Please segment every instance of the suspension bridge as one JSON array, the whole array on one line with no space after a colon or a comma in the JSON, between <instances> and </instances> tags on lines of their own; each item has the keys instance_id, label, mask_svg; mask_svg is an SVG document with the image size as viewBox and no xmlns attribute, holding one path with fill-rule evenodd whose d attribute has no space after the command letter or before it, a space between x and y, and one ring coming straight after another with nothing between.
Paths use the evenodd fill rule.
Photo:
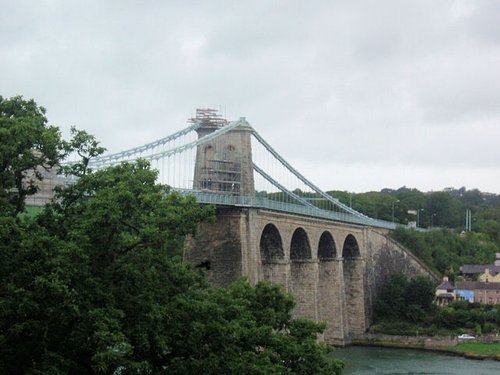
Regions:
<instances>
[{"instance_id":1,"label":"suspension bridge","mask_svg":"<svg viewBox=\"0 0 500 375\"><path fill-rule=\"evenodd\" d=\"M351 208L320 189L294 168L243 118L229 122L219 116L214 109L198 109L195 117L189 120L189 126L173 134L152 142L126 150L92 159L88 167L98 169L126 161L132 161L140 158L149 160L154 168L158 170L160 182L168 185L181 193L194 195L199 203L253 207L291 213L330 220L353 223L394 230L396 225L392 222L373 219ZM231 140L231 135L242 129L249 138L247 144L235 143ZM240 146L248 146L244 151Z\"/></svg>"},{"instance_id":2,"label":"suspension bridge","mask_svg":"<svg viewBox=\"0 0 500 375\"><path fill-rule=\"evenodd\" d=\"M385 281L392 272L403 272L411 276L422 274L437 277L412 254L389 237L388 232L396 227L394 223L374 219L354 210L318 188L288 162L243 118L228 122L212 109L201 109L188 122L188 126L171 135L138 147L92 159L89 168L97 169L140 158L149 160L158 173L159 182L185 195L194 195L200 204L214 204L216 208L216 222L201 224L196 235L188 238L183 256L196 267L205 269L209 279L215 286L225 286L242 276L254 283L265 280L280 284L295 297L296 305L294 312L297 316L328 323L323 339L329 343L342 345L362 336L371 322L373 301Z\"/></svg>"}]
</instances>

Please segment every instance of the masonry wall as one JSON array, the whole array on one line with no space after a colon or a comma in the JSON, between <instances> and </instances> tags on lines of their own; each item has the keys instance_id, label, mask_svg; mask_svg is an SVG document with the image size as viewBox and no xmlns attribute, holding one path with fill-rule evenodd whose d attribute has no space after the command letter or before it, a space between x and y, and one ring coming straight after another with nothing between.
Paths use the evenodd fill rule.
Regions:
<instances>
[{"instance_id":1,"label":"masonry wall","mask_svg":"<svg viewBox=\"0 0 500 375\"><path fill-rule=\"evenodd\" d=\"M347 337L353 338L362 336L369 325L365 316L365 302L364 298L365 294L364 279L364 263L361 257L355 258L344 258L343 265L343 276L345 294L346 314L346 325L344 322L344 329Z\"/></svg>"},{"instance_id":2,"label":"masonry wall","mask_svg":"<svg viewBox=\"0 0 500 375\"><path fill-rule=\"evenodd\" d=\"M298 261L292 261L290 267L291 279L289 291L295 298L296 305L294 311L295 316L309 319L314 321L318 321L317 301L318 299L317 291L318 269L317 261L313 260L302 260Z\"/></svg>"},{"instance_id":3,"label":"masonry wall","mask_svg":"<svg viewBox=\"0 0 500 375\"><path fill-rule=\"evenodd\" d=\"M226 287L242 276L242 248L241 227L242 211L236 208L218 208L216 212L217 220L213 223L204 223L200 225L195 236L191 236L187 240L184 252L184 259L200 270L204 270L210 283L215 286L222 287Z\"/></svg>"},{"instance_id":4,"label":"masonry wall","mask_svg":"<svg viewBox=\"0 0 500 375\"><path fill-rule=\"evenodd\" d=\"M345 303L342 261L337 259L332 259L319 262L318 287L318 320L328 322L323 338L327 342L334 344L343 344L345 335L344 319Z\"/></svg>"}]
</instances>

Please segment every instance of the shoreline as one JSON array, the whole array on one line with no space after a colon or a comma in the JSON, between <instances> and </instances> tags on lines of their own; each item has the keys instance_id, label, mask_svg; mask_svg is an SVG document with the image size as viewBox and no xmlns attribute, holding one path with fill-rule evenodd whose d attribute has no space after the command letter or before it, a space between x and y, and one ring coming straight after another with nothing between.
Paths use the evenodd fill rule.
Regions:
<instances>
[{"instance_id":1,"label":"shoreline","mask_svg":"<svg viewBox=\"0 0 500 375\"><path fill-rule=\"evenodd\" d=\"M435 352L477 360L489 360L500 361L500 352L496 354L486 354L467 351L454 350L453 347L464 342L456 338L435 336L400 336L380 334L366 334L364 338L354 340L347 346L365 346L389 348L402 349L409 349ZM500 342L500 340L488 341L484 340L475 340L470 343L479 343L488 344Z\"/></svg>"}]
</instances>

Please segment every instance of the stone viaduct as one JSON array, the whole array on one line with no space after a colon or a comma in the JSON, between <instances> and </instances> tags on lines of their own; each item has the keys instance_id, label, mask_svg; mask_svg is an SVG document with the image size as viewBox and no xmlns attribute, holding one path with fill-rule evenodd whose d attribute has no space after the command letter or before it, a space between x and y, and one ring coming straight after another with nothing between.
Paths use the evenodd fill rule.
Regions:
<instances>
[{"instance_id":1,"label":"stone viaduct","mask_svg":"<svg viewBox=\"0 0 500 375\"><path fill-rule=\"evenodd\" d=\"M381 286L392 272L402 272L410 276L424 274L435 277L419 260L380 230L369 227L323 220L253 208L233 207L218 207L216 222L202 224L196 236L189 238L184 257L194 265L209 264L207 272L209 280L216 286L226 286L239 277L245 276L253 283L264 280L282 284L286 290L295 296L296 304L295 315L317 321L324 321L328 324L323 338L330 344L343 345L363 335L371 322L372 314L372 302Z\"/></svg>"},{"instance_id":2,"label":"stone viaduct","mask_svg":"<svg viewBox=\"0 0 500 375\"><path fill-rule=\"evenodd\" d=\"M323 339L329 344L343 345L363 336L372 319L372 303L382 285L392 272L402 272L410 276L423 274L435 277L418 259L388 236L388 230L368 226L274 211L267 209L242 206L218 205L216 211L216 222L202 224L194 237L188 239L185 249L185 259L196 265L206 265L208 278L215 286L226 286L240 277L246 277L253 283L264 280L282 284L285 290L294 295L296 301L294 315L328 323ZM253 176L251 157L250 128L243 127L229 133L207 145L198 146L193 188L215 190L229 194L254 195ZM200 136L215 130L213 123L199 129Z\"/></svg>"}]
</instances>

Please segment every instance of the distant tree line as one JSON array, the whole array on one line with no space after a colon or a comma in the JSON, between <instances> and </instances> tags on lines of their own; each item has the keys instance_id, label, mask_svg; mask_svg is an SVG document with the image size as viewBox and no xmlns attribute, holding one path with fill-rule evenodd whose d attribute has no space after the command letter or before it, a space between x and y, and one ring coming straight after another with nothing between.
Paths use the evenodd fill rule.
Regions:
<instances>
[{"instance_id":1,"label":"distant tree line","mask_svg":"<svg viewBox=\"0 0 500 375\"><path fill-rule=\"evenodd\" d=\"M500 194L495 194L479 191L478 189L468 190L464 187L458 189L447 188L442 191L430 192L422 192L416 189L402 187L396 190L384 188L379 192L353 193L345 191L328 191L327 193L344 204L372 218L388 221L392 221L404 225L414 222L420 228L447 228L461 231L465 229L466 215L466 210L470 210L472 217L471 227L473 231L487 234L494 241L500 241ZM332 209L333 205L315 193L296 189L292 192L300 197L321 208ZM292 203L299 203L298 201L282 192L267 193L266 191L257 191L256 196Z\"/></svg>"},{"instance_id":2,"label":"distant tree line","mask_svg":"<svg viewBox=\"0 0 500 375\"><path fill-rule=\"evenodd\" d=\"M418 226L426 228L437 227L442 227L460 230L465 229L465 210L470 208L472 215L472 230L488 234L492 240L498 241L500 237L500 194L482 192L476 189L468 190L464 187L458 189L450 188L435 192L422 192L416 189L402 187L396 190L390 189L384 189L379 192L351 193L344 191L329 191L328 193L343 203L364 214L374 218L391 221L394 213L394 222L406 225L411 221L417 221L417 216L408 212L419 211L418 218Z\"/></svg>"}]
</instances>

